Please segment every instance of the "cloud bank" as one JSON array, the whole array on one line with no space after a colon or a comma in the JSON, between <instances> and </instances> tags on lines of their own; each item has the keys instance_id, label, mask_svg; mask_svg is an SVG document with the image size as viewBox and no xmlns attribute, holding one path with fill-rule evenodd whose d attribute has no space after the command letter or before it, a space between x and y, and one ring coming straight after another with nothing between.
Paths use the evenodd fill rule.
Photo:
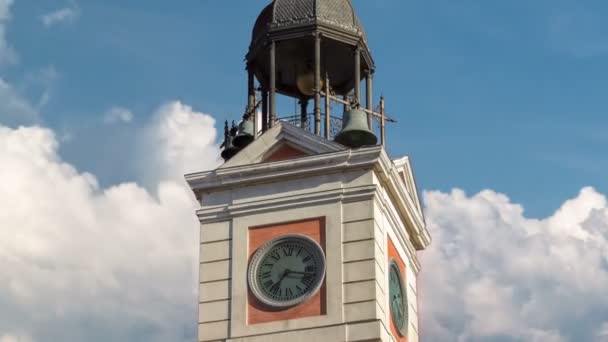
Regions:
<instances>
[{"instance_id":1,"label":"cloud bank","mask_svg":"<svg viewBox=\"0 0 608 342\"><path fill-rule=\"evenodd\" d=\"M585 188L574 198L565 202L552 216L541 220L525 218L521 206L510 202L505 195L488 190L470 197L460 190L455 190L450 193L425 192L428 226L434 239L431 248L423 254L423 274L420 284L422 295L420 300L424 339L433 341L606 341L608 316L608 298L605 294L608 287L608 210L606 197L592 188Z\"/></svg>"},{"instance_id":2,"label":"cloud bank","mask_svg":"<svg viewBox=\"0 0 608 342\"><path fill-rule=\"evenodd\" d=\"M194 214L196 203L181 178L158 178L153 194L134 182L100 189L94 175L81 172L63 161L58 153L59 143L53 131L39 127L23 127L15 129L0 126L0 207L8 209L0 211L0 328L0 342L33 341L191 341L195 339L198 224ZM172 166L174 174L181 173L195 155L209 162L215 160L213 155L200 155L212 149L213 143L199 136L215 136L213 119L176 102L167 105L157 112L157 120L147 128L162 135L167 148L150 147L149 154L160 153L160 160L180 161ZM174 121L199 128L199 131L173 131L159 124ZM205 146L197 145L197 141L205 141Z\"/></svg>"}]
</instances>

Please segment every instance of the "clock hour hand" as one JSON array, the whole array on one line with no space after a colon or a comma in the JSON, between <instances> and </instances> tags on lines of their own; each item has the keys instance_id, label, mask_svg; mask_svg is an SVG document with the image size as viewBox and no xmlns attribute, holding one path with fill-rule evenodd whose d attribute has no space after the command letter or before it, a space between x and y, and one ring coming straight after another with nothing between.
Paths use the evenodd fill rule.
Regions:
<instances>
[{"instance_id":1,"label":"clock hour hand","mask_svg":"<svg viewBox=\"0 0 608 342\"><path fill-rule=\"evenodd\" d=\"M280 289L281 284L284 279L291 271L287 269L286 269L280 279L275 283L271 286L271 290L275 289L276 288L278 292L279 287Z\"/></svg>"}]
</instances>

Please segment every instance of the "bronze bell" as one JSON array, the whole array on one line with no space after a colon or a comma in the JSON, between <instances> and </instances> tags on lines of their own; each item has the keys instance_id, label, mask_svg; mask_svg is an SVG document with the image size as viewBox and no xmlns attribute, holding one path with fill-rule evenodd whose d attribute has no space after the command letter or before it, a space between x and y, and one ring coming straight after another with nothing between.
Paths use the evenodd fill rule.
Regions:
<instances>
[{"instance_id":1,"label":"bronze bell","mask_svg":"<svg viewBox=\"0 0 608 342\"><path fill-rule=\"evenodd\" d=\"M343 127L342 129L335 138L335 141L350 148L359 148L363 146L367 146L376 145L378 140L375 134L370 129L368 125L367 114L363 111L359 109L351 109L343 113Z\"/></svg>"},{"instance_id":2,"label":"bronze bell","mask_svg":"<svg viewBox=\"0 0 608 342\"><path fill-rule=\"evenodd\" d=\"M233 121L232 129L228 130L228 123L226 120L225 125L225 139L222 145L224 149L221 154L221 157L226 161L227 161L237 154L241 150L233 145L233 141L237 132L237 128Z\"/></svg>"},{"instance_id":3,"label":"bronze bell","mask_svg":"<svg viewBox=\"0 0 608 342\"><path fill-rule=\"evenodd\" d=\"M244 119L239 125L238 133L234 139L233 143L237 148L241 149L245 147L251 143L254 139L254 126L252 120L248 119Z\"/></svg>"}]
</instances>

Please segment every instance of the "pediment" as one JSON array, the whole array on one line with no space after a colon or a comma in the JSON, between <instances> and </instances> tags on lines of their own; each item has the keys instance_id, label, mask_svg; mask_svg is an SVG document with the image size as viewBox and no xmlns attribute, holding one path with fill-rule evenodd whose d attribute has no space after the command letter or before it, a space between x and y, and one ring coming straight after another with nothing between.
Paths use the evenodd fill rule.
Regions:
<instances>
[{"instance_id":1,"label":"pediment","mask_svg":"<svg viewBox=\"0 0 608 342\"><path fill-rule=\"evenodd\" d=\"M410 159L408 156L393 160L393 162L399 175L399 177L403 183L407 192L411 197L414 201L417 210L423 217L423 212L420 199L418 195L417 187Z\"/></svg>"},{"instance_id":2,"label":"pediment","mask_svg":"<svg viewBox=\"0 0 608 342\"><path fill-rule=\"evenodd\" d=\"M346 150L344 146L321 137L286 122L278 122L277 124L256 139L231 159L222 165L220 169L238 166L291 159Z\"/></svg>"}]
</instances>

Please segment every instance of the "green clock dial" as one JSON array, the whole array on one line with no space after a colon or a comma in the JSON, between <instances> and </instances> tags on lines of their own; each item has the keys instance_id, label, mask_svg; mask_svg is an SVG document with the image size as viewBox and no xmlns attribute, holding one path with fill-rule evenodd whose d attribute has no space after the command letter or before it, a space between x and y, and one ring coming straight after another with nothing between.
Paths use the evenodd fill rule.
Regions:
<instances>
[{"instance_id":1,"label":"green clock dial","mask_svg":"<svg viewBox=\"0 0 608 342\"><path fill-rule=\"evenodd\" d=\"M320 289L325 273L325 257L322 249L317 242L305 236L299 235L286 235L270 241L255 252L249 267L249 284L253 294L262 302L273 307L287 307L296 305L311 297Z\"/></svg>"},{"instance_id":2,"label":"green clock dial","mask_svg":"<svg viewBox=\"0 0 608 342\"><path fill-rule=\"evenodd\" d=\"M392 260L390 264L389 279L389 297L391 316L396 329L400 336L405 336L407 331L408 318L407 305L407 294L403 285L403 280L400 269L396 261Z\"/></svg>"}]
</instances>

